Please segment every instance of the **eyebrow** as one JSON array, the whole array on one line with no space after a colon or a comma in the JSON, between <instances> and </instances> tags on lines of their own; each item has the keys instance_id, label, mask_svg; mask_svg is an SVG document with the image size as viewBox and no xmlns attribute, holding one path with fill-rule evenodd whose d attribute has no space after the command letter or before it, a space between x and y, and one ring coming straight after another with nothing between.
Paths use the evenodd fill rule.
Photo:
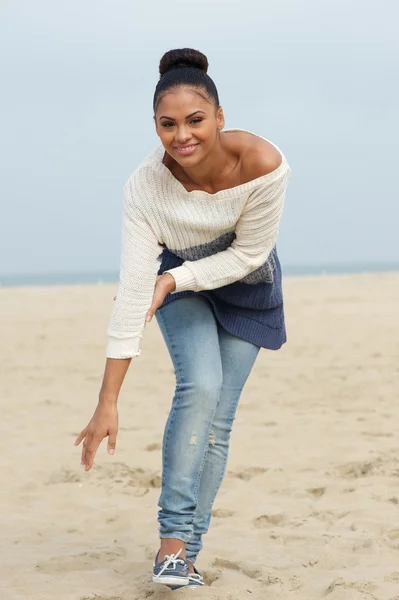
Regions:
<instances>
[{"instance_id":1,"label":"eyebrow","mask_svg":"<svg viewBox=\"0 0 399 600\"><path fill-rule=\"evenodd\" d=\"M186 119L188 119L195 115L195 114L200 113L206 114L205 112L201 110L198 110L194 112L187 116L186 115ZM165 116L161 116L160 119L164 118L165 119L172 120L174 121L175 119L171 117Z\"/></svg>"}]
</instances>

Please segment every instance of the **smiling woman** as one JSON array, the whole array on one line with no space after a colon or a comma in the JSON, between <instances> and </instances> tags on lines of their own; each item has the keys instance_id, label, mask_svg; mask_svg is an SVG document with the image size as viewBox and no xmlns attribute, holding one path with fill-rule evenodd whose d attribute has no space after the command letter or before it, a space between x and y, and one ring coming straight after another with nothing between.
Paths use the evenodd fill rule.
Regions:
<instances>
[{"instance_id":1,"label":"smiling woman","mask_svg":"<svg viewBox=\"0 0 399 600\"><path fill-rule=\"evenodd\" d=\"M108 436L108 451L114 453L118 426L117 399L131 358L140 355L140 343L146 324L155 314L175 368L176 389L164 434L162 486L158 517L161 542L153 567L152 581L175 587L205 585L194 565L210 523L212 507L226 469L230 434L240 396L260 348L279 349L286 340L280 265L275 247L290 168L284 156L276 146L264 138L243 130L224 130L224 116L215 84L207 73L208 60L201 52L191 49L168 51L160 61L160 77L153 99L155 125L161 144L130 177L125 187L125 196L120 283L110 323L106 366L98 404L92 419L76 440L77 445L83 440L82 462L89 471L101 440Z\"/></svg>"}]
</instances>

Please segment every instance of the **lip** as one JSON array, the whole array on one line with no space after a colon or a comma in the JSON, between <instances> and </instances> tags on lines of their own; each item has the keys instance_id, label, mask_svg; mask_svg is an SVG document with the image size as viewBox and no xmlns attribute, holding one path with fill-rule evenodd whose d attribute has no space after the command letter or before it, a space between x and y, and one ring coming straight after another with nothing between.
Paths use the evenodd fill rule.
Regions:
<instances>
[{"instance_id":1,"label":"lip","mask_svg":"<svg viewBox=\"0 0 399 600\"><path fill-rule=\"evenodd\" d=\"M192 144L184 146L175 146L174 149L179 155L184 156L188 156L192 155L195 151L199 144L198 143L196 144Z\"/></svg>"}]
</instances>

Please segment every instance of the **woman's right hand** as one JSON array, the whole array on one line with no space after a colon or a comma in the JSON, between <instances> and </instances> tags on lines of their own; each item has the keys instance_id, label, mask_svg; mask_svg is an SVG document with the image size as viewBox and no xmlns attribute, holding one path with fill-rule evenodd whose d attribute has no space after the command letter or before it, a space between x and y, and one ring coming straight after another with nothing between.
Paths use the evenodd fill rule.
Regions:
<instances>
[{"instance_id":1,"label":"woman's right hand","mask_svg":"<svg viewBox=\"0 0 399 600\"><path fill-rule=\"evenodd\" d=\"M118 414L116 402L103 402L100 400L94 413L87 427L82 430L75 442L75 446L78 446L83 440L83 444L81 460L81 464L85 466L86 472L92 468L95 455L102 440L108 436L108 443L107 450L110 455L114 454L118 429Z\"/></svg>"}]
</instances>

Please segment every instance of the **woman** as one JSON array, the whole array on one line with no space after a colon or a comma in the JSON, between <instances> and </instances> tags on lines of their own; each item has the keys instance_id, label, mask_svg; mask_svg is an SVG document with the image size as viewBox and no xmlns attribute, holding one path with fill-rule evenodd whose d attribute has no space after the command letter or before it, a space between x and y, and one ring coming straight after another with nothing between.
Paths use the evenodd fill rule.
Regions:
<instances>
[{"instance_id":1,"label":"woman","mask_svg":"<svg viewBox=\"0 0 399 600\"><path fill-rule=\"evenodd\" d=\"M155 314L175 368L176 389L164 434L162 484L158 513L160 545L153 567L153 581L173 587L203 585L203 579L194 564L209 526L212 506L225 472L230 434L240 395L260 348L278 349L286 341L281 284L281 272L275 246L290 167L278 148L263 138L242 130L224 130L224 118L215 84L207 74L208 58L194 49L168 51L160 61L160 78L154 94L154 121L162 145L132 174L125 187L125 195L120 283L110 323L106 366L97 408L89 424L76 439L76 446L83 440L82 463L89 471L101 440L108 435L108 452L114 454L118 424L117 398L131 358L138 356L145 325Z\"/></svg>"}]
</instances>

